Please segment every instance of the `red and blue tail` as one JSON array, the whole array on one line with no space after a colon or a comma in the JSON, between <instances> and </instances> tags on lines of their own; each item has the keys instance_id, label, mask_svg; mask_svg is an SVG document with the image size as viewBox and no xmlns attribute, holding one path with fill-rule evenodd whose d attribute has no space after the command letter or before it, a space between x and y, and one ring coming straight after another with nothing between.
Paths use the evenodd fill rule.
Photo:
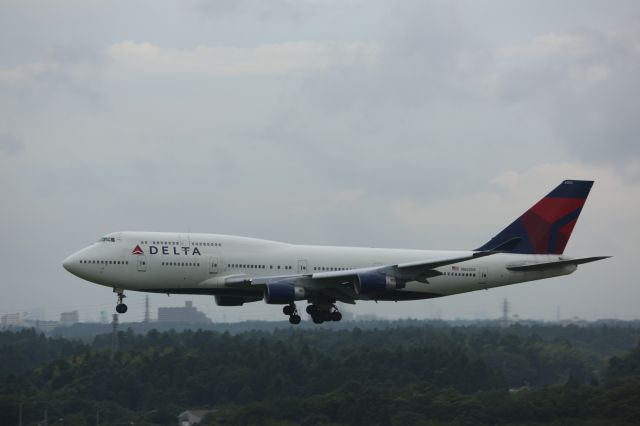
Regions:
<instances>
[{"instance_id":1,"label":"red and blue tail","mask_svg":"<svg viewBox=\"0 0 640 426\"><path fill-rule=\"evenodd\" d=\"M482 251L491 250L527 254L562 254L583 207L594 181L565 180L557 187L492 239L476 250Z\"/></svg>"}]
</instances>

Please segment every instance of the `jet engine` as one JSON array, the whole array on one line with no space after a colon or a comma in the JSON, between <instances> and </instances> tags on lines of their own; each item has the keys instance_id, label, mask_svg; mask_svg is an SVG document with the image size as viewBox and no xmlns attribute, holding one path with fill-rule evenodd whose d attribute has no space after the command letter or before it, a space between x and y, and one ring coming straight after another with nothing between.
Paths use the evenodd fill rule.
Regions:
<instances>
[{"instance_id":1,"label":"jet engine","mask_svg":"<svg viewBox=\"0 0 640 426\"><path fill-rule=\"evenodd\" d=\"M364 295L382 293L386 291L399 289L404 287L404 283L392 276L380 273L372 272L358 274L354 285L356 293Z\"/></svg>"},{"instance_id":2,"label":"jet engine","mask_svg":"<svg viewBox=\"0 0 640 426\"><path fill-rule=\"evenodd\" d=\"M269 304L288 304L297 300L301 300L305 298L305 289L302 287L291 282L285 281L280 281L278 282L273 282L266 284L266 289L264 297L265 302Z\"/></svg>"}]
</instances>

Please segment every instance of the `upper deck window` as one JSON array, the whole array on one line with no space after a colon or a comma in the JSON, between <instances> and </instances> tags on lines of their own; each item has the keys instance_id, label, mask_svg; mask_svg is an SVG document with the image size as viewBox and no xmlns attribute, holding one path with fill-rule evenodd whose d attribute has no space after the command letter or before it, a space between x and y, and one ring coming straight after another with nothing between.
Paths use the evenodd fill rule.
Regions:
<instances>
[{"instance_id":1,"label":"upper deck window","mask_svg":"<svg viewBox=\"0 0 640 426\"><path fill-rule=\"evenodd\" d=\"M104 237L100 238L99 242L115 242L115 238L113 237Z\"/></svg>"}]
</instances>

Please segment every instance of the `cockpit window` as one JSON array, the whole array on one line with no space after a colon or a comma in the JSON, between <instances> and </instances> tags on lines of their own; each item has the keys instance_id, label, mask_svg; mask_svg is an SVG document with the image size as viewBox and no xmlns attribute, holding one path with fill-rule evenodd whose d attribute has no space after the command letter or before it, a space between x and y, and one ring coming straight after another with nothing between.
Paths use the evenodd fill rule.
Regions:
<instances>
[{"instance_id":1,"label":"cockpit window","mask_svg":"<svg viewBox=\"0 0 640 426\"><path fill-rule=\"evenodd\" d=\"M115 242L115 238L113 237L103 237L98 241L101 242Z\"/></svg>"}]
</instances>

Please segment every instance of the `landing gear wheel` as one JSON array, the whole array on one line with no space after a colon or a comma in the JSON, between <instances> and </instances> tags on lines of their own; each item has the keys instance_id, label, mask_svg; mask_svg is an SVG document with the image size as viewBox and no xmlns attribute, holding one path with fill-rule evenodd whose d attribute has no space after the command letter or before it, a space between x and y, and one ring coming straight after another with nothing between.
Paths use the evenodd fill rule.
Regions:
<instances>
[{"instance_id":1,"label":"landing gear wheel","mask_svg":"<svg viewBox=\"0 0 640 426\"><path fill-rule=\"evenodd\" d=\"M312 316L312 321L316 324L322 324L324 321L323 317L322 319L322 314L318 313L314 313Z\"/></svg>"},{"instance_id":2,"label":"landing gear wheel","mask_svg":"<svg viewBox=\"0 0 640 426\"><path fill-rule=\"evenodd\" d=\"M332 321L336 322L341 320L342 318L342 314L338 311L337 310L330 313L331 322Z\"/></svg>"},{"instance_id":3,"label":"landing gear wheel","mask_svg":"<svg viewBox=\"0 0 640 426\"><path fill-rule=\"evenodd\" d=\"M314 315L315 312L317 312L317 308L316 306L311 304L306 307L306 310L307 314L312 315Z\"/></svg>"},{"instance_id":4,"label":"landing gear wheel","mask_svg":"<svg viewBox=\"0 0 640 426\"><path fill-rule=\"evenodd\" d=\"M282 311L284 315L291 316L295 314L296 310L296 308L295 304L291 304L283 307Z\"/></svg>"},{"instance_id":5,"label":"landing gear wheel","mask_svg":"<svg viewBox=\"0 0 640 426\"><path fill-rule=\"evenodd\" d=\"M123 292L124 291L120 290L114 289L114 292L117 292L117 303L116 310L119 314L123 314L127 312L127 305L123 303L123 299L126 297Z\"/></svg>"},{"instance_id":6,"label":"landing gear wheel","mask_svg":"<svg viewBox=\"0 0 640 426\"><path fill-rule=\"evenodd\" d=\"M294 325L300 324L301 320L301 319L298 313L295 303L290 303L290 304L283 307L282 311L285 315L289 316L289 322Z\"/></svg>"},{"instance_id":7,"label":"landing gear wheel","mask_svg":"<svg viewBox=\"0 0 640 426\"><path fill-rule=\"evenodd\" d=\"M300 323L301 321L301 317L299 316L300 315L294 314L289 317L289 322L294 325L296 325Z\"/></svg>"}]
</instances>

